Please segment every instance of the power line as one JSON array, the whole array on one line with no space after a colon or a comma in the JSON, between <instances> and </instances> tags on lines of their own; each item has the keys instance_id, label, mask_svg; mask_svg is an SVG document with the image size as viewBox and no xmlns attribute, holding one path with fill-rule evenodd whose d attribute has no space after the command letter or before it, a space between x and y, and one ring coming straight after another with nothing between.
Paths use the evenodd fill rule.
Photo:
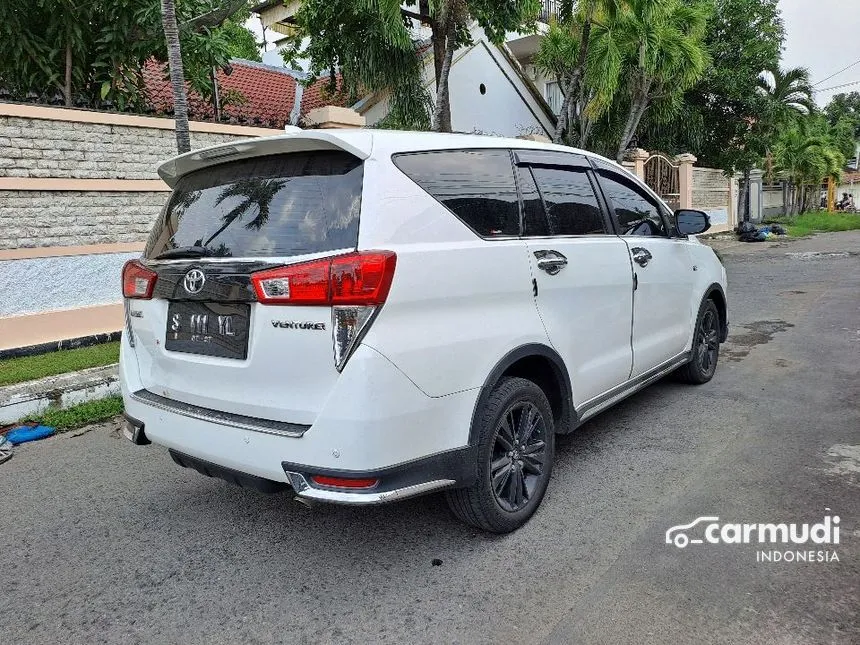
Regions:
<instances>
[{"instance_id":1,"label":"power line","mask_svg":"<svg viewBox=\"0 0 860 645\"><path fill-rule=\"evenodd\" d=\"M858 60L841 69L835 73L829 76L824 78L813 84L813 88L814 87L838 75L856 65L860 63L860 58Z\"/></svg>"},{"instance_id":2,"label":"power line","mask_svg":"<svg viewBox=\"0 0 860 645\"><path fill-rule=\"evenodd\" d=\"M813 89L813 92L824 92L854 85L860 84L860 79L854 81L826 88L817 89Z\"/></svg>"}]
</instances>

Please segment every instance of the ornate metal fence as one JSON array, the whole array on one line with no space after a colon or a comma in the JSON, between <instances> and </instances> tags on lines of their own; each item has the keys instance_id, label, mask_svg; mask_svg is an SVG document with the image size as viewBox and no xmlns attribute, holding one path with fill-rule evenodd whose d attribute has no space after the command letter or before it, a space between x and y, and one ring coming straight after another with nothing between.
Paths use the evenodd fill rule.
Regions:
<instances>
[{"instance_id":1,"label":"ornate metal fence","mask_svg":"<svg viewBox=\"0 0 860 645\"><path fill-rule=\"evenodd\" d=\"M650 155L644 163L644 179L646 184L665 201L671 208L676 209L680 207L680 191L679 166L675 164L667 156L658 153Z\"/></svg>"}]
</instances>

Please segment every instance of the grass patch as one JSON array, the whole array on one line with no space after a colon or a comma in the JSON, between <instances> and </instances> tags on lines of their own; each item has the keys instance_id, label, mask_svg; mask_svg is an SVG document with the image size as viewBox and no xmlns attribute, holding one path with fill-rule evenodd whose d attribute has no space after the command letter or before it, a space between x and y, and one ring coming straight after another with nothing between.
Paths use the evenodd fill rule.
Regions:
<instances>
[{"instance_id":1,"label":"grass patch","mask_svg":"<svg viewBox=\"0 0 860 645\"><path fill-rule=\"evenodd\" d=\"M780 218L773 220L787 227L790 235L794 237L801 237L817 232L835 232L860 229L860 214L836 212L832 213L824 211L814 211L791 217Z\"/></svg>"},{"instance_id":2,"label":"grass patch","mask_svg":"<svg viewBox=\"0 0 860 645\"><path fill-rule=\"evenodd\" d=\"M121 396L112 396L103 399L85 402L73 406L65 409L49 408L40 413L28 417L22 421L34 421L42 425L55 427L58 432L74 429L95 423L106 421L119 415L123 410L123 404Z\"/></svg>"},{"instance_id":3,"label":"grass patch","mask_svg":"<svg viewBox=\"0 0 860 645\"><path fill-rule=\"evenodd\" d=\"M119 356L119 341L78 348L51 352L44 354L0 360L0 386L9 385L89 368L102 366L118 362Z\"/></svg>"}]
</instances>

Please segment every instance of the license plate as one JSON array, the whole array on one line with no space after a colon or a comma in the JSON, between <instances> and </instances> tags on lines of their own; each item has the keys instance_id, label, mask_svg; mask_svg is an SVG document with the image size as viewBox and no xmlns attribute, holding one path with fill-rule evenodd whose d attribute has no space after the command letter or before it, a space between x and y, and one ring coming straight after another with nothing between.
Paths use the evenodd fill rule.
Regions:
<instances>
[{"instance_id":1,"label":"license plate","mask_svg":"<svg viewBox=\"0 0 860 645\"><path fill-rule=\"evenodd\" d=\"M168 311L165 349L172 351L244 360L247 356L250 309L249 304L227 304L196 302L171 302L168 306Z\"/></svg>"}]
</instances>

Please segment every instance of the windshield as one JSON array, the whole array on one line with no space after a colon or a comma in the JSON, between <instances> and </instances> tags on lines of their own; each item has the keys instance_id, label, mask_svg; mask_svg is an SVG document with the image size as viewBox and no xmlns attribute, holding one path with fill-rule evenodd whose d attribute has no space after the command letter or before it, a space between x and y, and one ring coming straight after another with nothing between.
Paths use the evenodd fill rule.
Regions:
<instances>
[{"instance_id":1,"label":"windshield","mask_svg":"<svg viewBox=\"0 0 860 645\"><path fill-rule=\"evenodd\" d=\"M144 254L145 258L196 257L259 257L290 256L356 247L363 172L362 160L342 151L314 151L253 158L221 164L192 173L180 179L150 237Z\"/></svg>"}]
</instances>

